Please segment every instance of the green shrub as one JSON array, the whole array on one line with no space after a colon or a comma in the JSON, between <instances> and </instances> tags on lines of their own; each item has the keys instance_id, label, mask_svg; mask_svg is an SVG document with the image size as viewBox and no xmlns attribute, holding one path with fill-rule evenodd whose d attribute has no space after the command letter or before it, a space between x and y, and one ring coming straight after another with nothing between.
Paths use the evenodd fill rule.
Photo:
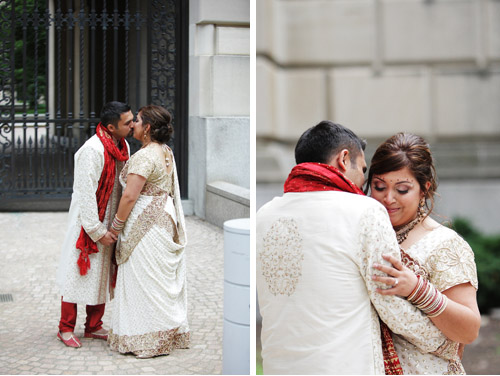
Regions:
<instances>
[{"instance_id":1,"label":"green shrub","mask_svg":"<svg viewBox=\"0 0 500 376\"><path fill-rule=\"evenodd\" d=\"M256 365L256 375L263 375L263 371L262 364L259 360L257 360Z\"/></svg>"},{"instance_id":2,"label":"green shrub","mask_svg":"<svg viewBox=\"0 0 500 376\"><path fill-rule=\"evenodd\" d=\"M454 219L452 228L460 234L468 243L474 252L478 275L479 287L477 298L479 308L482 314L486 314L492 308L500 308L500 235L484 235L477 231L470 223L467 219L461 218Z\"/></svg>"},{"instance_id":3,"label":"green shrub","mask_svg":"<svg viewBox=\"0 0 500 376\"><path fill-rule=\"evenodd\" d=\"M260 346L261 345L257 344L256 359L256 375L263 375L263 371L262 362L261 351Z\"/></svg>"}]
</instances>

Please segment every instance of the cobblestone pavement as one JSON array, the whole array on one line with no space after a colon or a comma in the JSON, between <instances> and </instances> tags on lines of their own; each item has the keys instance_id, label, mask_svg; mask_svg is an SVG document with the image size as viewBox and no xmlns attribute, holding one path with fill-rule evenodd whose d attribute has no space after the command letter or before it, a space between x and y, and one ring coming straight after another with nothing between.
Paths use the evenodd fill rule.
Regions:
<instances>
[{"instance_id":1,"label":"cobblestone pavement","mask_svg":"<svg viewBox=\"0 0 500 376\"><path fill-rule=\"evenodd\" d=\"M187 257L188 279L188 316L192 333L191 349L173 351L170 355L147 359L137 359L132 355L124 355L111 351L105 341L83 338L85 314L85 307L79 305L77 325L75 332L82 342L82 347L78 349L65 347L56 337L60 311L60 297L55 281L61 246L66 230L67 213L0 213L0 295L12 294L13 301L0 301L0 374L220 374L222 370L223 286L223 230L195 217L186 217L188 236ZM108 329L113 307L112 302L107 305L104 317L104 327Z\"/></svg>"}]
</instances>

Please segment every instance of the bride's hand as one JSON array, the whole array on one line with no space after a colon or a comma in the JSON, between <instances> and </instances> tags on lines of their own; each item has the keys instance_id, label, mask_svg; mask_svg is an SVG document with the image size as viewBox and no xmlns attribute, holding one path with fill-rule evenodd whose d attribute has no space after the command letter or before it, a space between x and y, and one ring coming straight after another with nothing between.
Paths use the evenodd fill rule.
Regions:
<instances>
[{"instance_id":1,"label":"bride's hand","mask_svg":"<svg viewBox=\"0 0 500 376\"><path fill-rule=\"evenodd\" d=\"M375 281L383 283L390 287L386 289L377 288L377 292L383 295L398 295L406 298L414 289L418 281L417 277L411 270L406 267L397 259L389 255L381 255L384 259L392 264L392 267L379 264L373 264L373 268L381 271L387 274L389 277L374 275L371 278Z\"/></svg>"}]
</instances>

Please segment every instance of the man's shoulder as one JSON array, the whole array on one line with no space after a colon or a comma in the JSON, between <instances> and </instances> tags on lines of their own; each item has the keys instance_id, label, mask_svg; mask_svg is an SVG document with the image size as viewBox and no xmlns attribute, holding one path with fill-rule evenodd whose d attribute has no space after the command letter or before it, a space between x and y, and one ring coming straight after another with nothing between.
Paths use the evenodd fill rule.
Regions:
<instances>
[{"instance_id":1,"label":"man's shoulder","mask_svg":"<svg viewBox=\"0 0 500 376\"><path fill-rule=\"evenodd\" d=\"M383 207L378 201L368 196L350 193L349 192L331 191L315 191L313 192L302 192L286 193L281 196L277 196L263 205L258 211L257 213L262 213L293 201L319 201L327 205L341 205L343 206L354 205L353 210L357 205L364 210L367 208Z\"/></svg>"},{"instance_id":2,"label":"man's shoulder","mask_svg":"<svg viewBox=\"0 0 500 376\"><path fill-rule=\"evenodd\" d=\"M95 150L100 152L104 152L104 147L97 135L93 135L82 145L78 151L81 151L89 149L91 150Z\"/></svg>"},{"instance_id":3,"label":"man's shoulder","mask_svg":"<svg viewBox=\"0 0 500 376\"><path fill-rule=\"evenodd\" d=\"M91 137L79 148L75 154L75 163L78 163L78 161L85 163L89 163L89 161L98 161L104 162L104 147L102 143L98 137L95 135Z\"/></svg>"},{"instance_id":4,"label":"man's shoulder","mask_svg":"<svg viewBox=\"0 0 500 376\"><path fill-rule=\"evenodd\" d=\"M275 197L261 206L257 211L257 216L261 215L272 208L274 206L280 201L283 199L283 196L275 196Z\"/></svg>"},{"instance_id":5,"label":"man's shoulder","mask_svg":"<svg viewBox=\"0 0 500 376\"><path fill-rule=\"evenodd\" d=\"M385 209L378 201L370 197L346 192L332 191L317 191L313 192L286 193L282 196L275 197L263 205L256 213L257 224L271 220L277 216L300 214L301 217L316 217L319 215L328 218L332 216L347 216L353 221L358 221L364 217L375 218L388 215Z\"/></svg>"}]
</instances>

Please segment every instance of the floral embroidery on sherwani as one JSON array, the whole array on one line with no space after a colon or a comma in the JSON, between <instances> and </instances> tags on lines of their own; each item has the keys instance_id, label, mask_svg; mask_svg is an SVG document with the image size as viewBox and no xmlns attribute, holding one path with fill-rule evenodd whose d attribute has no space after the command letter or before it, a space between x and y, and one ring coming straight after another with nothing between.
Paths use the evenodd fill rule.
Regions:
<instances>
[{"instance_id":1,"label":"floral embroidery on sherwani","mask_svg":"<svg viewBox=\"0 0 500 376\"><path fill-rule=\"evenodd\" d=\"M262 271L271 292L275 295L281 294L290 296L294 292L302 274L302 263L304 259L301 236L298 229L297 223L292 218L279 218L271 227L264 238L264 250L259 254L262 264Z\"/></svg>"}]
</instances>

